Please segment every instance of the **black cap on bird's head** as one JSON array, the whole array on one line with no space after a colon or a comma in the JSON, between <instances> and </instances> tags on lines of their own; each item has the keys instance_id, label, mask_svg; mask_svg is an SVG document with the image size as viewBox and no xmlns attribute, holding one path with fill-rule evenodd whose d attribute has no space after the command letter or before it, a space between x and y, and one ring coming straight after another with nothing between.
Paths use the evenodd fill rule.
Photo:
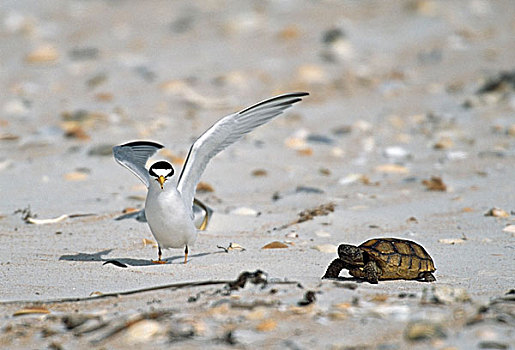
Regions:
<instances>
[{"instance_id":1,"label":"black cap on bird's head","mask_svg":"<svg viewBox=\"0 0 515 350\"><path fill-rule=\"evenodd\" d=\"M173 166L168 162L164 161L158 161L151 166L149 170L149 175L155 178L155 180L159 182L161 189L163 189L163 185L165 181L169 178L173 176L174 172Z\"/></svg>"}]
</instances>

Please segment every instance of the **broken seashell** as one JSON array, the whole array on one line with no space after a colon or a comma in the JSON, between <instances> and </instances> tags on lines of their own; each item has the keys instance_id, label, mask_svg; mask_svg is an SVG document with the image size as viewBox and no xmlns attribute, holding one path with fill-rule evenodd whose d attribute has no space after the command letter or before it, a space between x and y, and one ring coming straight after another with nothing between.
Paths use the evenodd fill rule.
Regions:
<instances>
[{"instance_id":1,"label":"broken seashell","mask_svg":"<svg viewBox=\"0 0 515 350\"><path fill-rule=\"evenodd\" d=\"M51 63L58 60L59 54L57 50L54 46L46 44L39 47L34 50L27 55L25 59L27 63Z\"/></svg>"},{"instance_id":2,"label":"broken seashell","mask_svg":"<svg viewBox=\"0 0 515 350\"><path fill-rule=\"evenodd\" d=\"M261 322L256 326L256 330L263 332L265 332L273 330L277 327L277 323L276 321L271 319L268 319Z\"/></svg>"},{"instance_id":3,"label":"broken seashell","mask_svg":"<svg viewBox=\"0 0 515 350\"><path fill-rule=\"evenodd\" d=\"M309 156L313 155L313 150L310 148L308 147L303 149L297 150L297 154L301 155L302 156Z\"/></svg>"},{"instance_id":4,"label":"broken seashell","mask_svg":"<svg viewBox=\"0 0 515 350\"><path fill-rule=\"evenodd\" d=\"M314 233L319 237L329 237L332 235L329 232L321 230L319 230Z\"/></svg>"},{"instance_id":5,"label":"broken seashell","mask_svg":"<svg viewBox=\"0 0 515 350\"><path fill-rule=\"evenodd\" d=\"M234 215L249 216L257 216L259 212L251 208L245 207L240 207L231 211L230 213Z\"/></svg>"},{"instance_id":6,"label":"broken seashell","mask_svg":"<svg viewBox=\"0 0 515 350\"><path fill-rule=\"evenodd\" d=\"M465 242L467 240L463 238L445 238L443 239L439 239L438 242L440 243L453 245L456 244L460 244Z\"/></svg>"},{"instance_id":7,"label":"broken seashell","mask_svg":"<svg viewBox=\"0 0 515 350\"><path fill-rule=\"evenodd\" d=\"M345 185L353 183L358 181L364 176L361 174L357 174L350 174L345 177L340 179L338 182L341 185Z\"/></svg>"},{"instance_id":8,"label":"broken seashell","mask_svg":"<svg viewBox=\"0 0 515 350\"><path fill-rule=\"evenodd\" d=\"M501 231L506 232L513 234L511 235L514 236L515 236L515 225L509 225L507 226Z\"/></svg>"},{"instance_id":9,"label":"broken seashell","mask_svg":"<svg viewBox=\"0 0 515 350\"><path fill-rule=\"evenodd\" d=\"M152 339L155 335L161 331L161 325L158 321L152 320L142 320L135 323L130 326L127 330L127 338L126 340L130 343L141 343L146 342Z\"/></svg>"},{"instance_id":10,"label":"broken seashell","mask_svg":"<svg viewBox=\"0 0 515 350\"><path fill-rule=\"evenodd\" d=\"M321 252L326 253L336 254L337 252L337 246L332 244L321 244L323 245L318 245L313 247L313 249L314 249Z\"/></svg>"},{"instance_id":11,"label":"broken seashell","mask_svg":"<svg viewBox=\"0 0 515 350\"><path fill-rule=\"evenodd\" d=\"M69 216L65 214L62 215L56 218L50 219L38 219L30 217L27 217L26 221L27 223L36 224L46 224L57 223L69 218Z\"/></svg>"},{"instance_id":12,"label":"broken seashell","mask_svg":"<svg viewBox=\"0 0 515 350\"><path fill-rule=\"evenodd\" d=\"M144 238L142 241L144 246L151 245L154 247L157 247L158 246L156 242L155 241Z\"/></svg>"},{"instance_id":13,"label":"broken seashell","mask_svg":"<svg viewBox=\"0 0 515 350\"><path fill-rule=\"evenodd\" d=\"M383 152L384 156L388 157L389 158L395 158L399 159L406 158L409 156L409 152L403 148L398 146L393 146L391 147L387 147Z\"/></svg>"},{"instance_id":14,"label":"broken seashell","mask_svg":"<svg viewBox=\"0 0 515 350\"><path fill-rule=\"evenodd\" d=\"M49 314L50 312L47 308L43 307L28 307L30 308L25 308L18 310L12 314L14 315L12 316L17 316L33 314Z\"/></svg>"},{"instance_id":15,"label":"broken seashell","mask_svg":"<svg viewBox=\"0 0 515 350\"><path fill-rule=\"evenodd\" d=\"M284 243L278 241L274 241L272 242L267 244L260 249L277 249L288 248L288 245Z\"/></svg>"},{"instance_id":16,"label":"broken seashell","mask_svg":"<svg viewBox=\"0 0 515 350\"><path fill-rule=\"evenodd\" d=\"M495 208L490 209L487 213L483 214L486 216L501 217L509 217L510 215L509 213L502 209L494 207Z\"/></svg>"},{"instance_id":17,"label":"broken seashell","mask_svg":"<svg viewBox=\"0 0 515 350\"><path fill-rule=\"evenodd\" d=\"M241 246L241 245L237 243L231 242L228 247L227 249L230 250L238 250L245 251L246 249Z\"/></svg>"},{"instance_id":18,"label":"broken seashell","mask_svg":"<svg viewBox=\"0 0 515 350\"><path fill-rule=\"evenodd\" d=\"M375 171L378 172L386 173L401 174L408 174L410 170L406 167L401 165L395 164L384 164L375 167Z\"/></svg>"},{"instance_id":19,"label":"broken seashell","mask_svg":"<svg viewBox=\"0 0 515 350\"><path fill-rule=\"evenodd\" d=\"M71 172L64 175L64 179L68 181L83 181L87 179L89 175L83 172Z\"/></svg>"}]
</instances>

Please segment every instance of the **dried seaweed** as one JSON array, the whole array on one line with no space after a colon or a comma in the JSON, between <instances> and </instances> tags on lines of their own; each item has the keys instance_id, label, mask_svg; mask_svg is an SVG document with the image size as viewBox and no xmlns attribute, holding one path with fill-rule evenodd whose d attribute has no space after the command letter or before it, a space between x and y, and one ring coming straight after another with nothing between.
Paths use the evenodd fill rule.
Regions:
<instances>
[{"instance_id":1,"label":"dried seaweed","mask_svg":"<svg viewBox=\"0 0 515 350\"><path fill-rule=\"evenodd\" d=\"M328 215L332 212L334 212L335 204L331 202L330 203L322 204L314 208L308 209L302 211L298 214L299 218L293 221L278 228L283 229L288 227L294 225L307 221L311 220L318 216L324 216Z\"/></svg>"}]
</instances>

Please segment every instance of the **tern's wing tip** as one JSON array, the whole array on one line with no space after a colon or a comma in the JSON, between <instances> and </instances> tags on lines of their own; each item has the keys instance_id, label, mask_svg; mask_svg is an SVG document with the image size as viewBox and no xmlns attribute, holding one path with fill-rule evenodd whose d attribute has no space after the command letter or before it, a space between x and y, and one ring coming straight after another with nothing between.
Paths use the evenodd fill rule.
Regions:
<instances>
[{"instance_id":1,"label":"tern's wing tip","mask_svg":"<svg viewBox=\"0 0 515 350\"><path fill-rule=\"evenodd\" d=\"M130 147L143 146L153 147L159 149L165 148L164 147L164 146L158 143L153 141L137 140L138 141L133 141L123 144L112 147L114 148Z\"/></svg>"}]
</instances>

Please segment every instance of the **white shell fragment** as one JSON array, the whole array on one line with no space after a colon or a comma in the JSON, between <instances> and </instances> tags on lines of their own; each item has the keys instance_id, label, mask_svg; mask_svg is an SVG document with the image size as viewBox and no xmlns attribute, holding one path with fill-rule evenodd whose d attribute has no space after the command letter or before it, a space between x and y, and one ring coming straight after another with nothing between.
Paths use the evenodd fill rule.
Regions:
<instances>
[{"instance_id":1,"label":"white shell fragment","mask_svg":"<svg viewBox=\"0 0 515 350\"><path fill-rule=\"evenodd\" d=\"M515 225L510 225L506 226L503 230L503 232L511 233L513 237L514 235L515 237Z\"/></svg>"},{"instance_id":2,"label":"white shell fragment","mask_svg":"<svg viewBox=\"0 0 515 350\"><path fill-rule=\"evenodd\" d=\"M245 207L240 207L231 211L230 213L234 215L247 216L257 216L259 212L251 208Z\"/></svg>"},{"instance_id":3,"label":"white shell fragment","mask_svg":"<svg viewBox=\"0 0 515 350\"><path fill-rule=\"evenodd\" d=\"M466 240L462 238L445 238L443 239L439 239L438 242L440 243L447 244L451 245L464 243Z\"/></svg>"},{"instance_id":4,"label":"white shell fragment","mask_svg":"<svg viewBox=\"0 0 515 350\"><path fill-rule=\"evenodd\" d=\"M135 343L141 343L150 341L156 334L160 332L161 328L160 323L154 320L142 320L132 325L128 328L126 337L127 342L134 344Z\"/></svg>"},{"instance_id":5,"label":"white shell fragment","mask_svg":"<svg viewBox=\"0 0 515 350\"><path fill-rule=\"evenodd\" d=\"M63 221L68 218L69 218L69 215L64 214L56 218L48 219L38 219L30 217L27 218L26 221L28 223L41 225L42 224L50 224L57 223Z\"/></svg>"},{"instance_id":6,"label":"white shell fragment","mask_svg":"<svg viewBox=\"0 0 515 350\"><path fill-rule=\"evenodd\" d=\"M393 146L391 147L387 147L383 152L384 155L389 158L393 158L400 159L408 157L410 155L408 151L405 149L401 147L397 146Z\"/></svg>"},{"instance_id":7,"label":"white shell fragment","mask_svg":"<svg viewBox=\"0 0 515 350\"><path fill-rule=\"evenodd\" d=\"M326 253L336 254L337 252L337 246L332 244L324 244L320 245L317 245L312 248L314 249L321 252Z\"/></svg>"}]
</instances>

